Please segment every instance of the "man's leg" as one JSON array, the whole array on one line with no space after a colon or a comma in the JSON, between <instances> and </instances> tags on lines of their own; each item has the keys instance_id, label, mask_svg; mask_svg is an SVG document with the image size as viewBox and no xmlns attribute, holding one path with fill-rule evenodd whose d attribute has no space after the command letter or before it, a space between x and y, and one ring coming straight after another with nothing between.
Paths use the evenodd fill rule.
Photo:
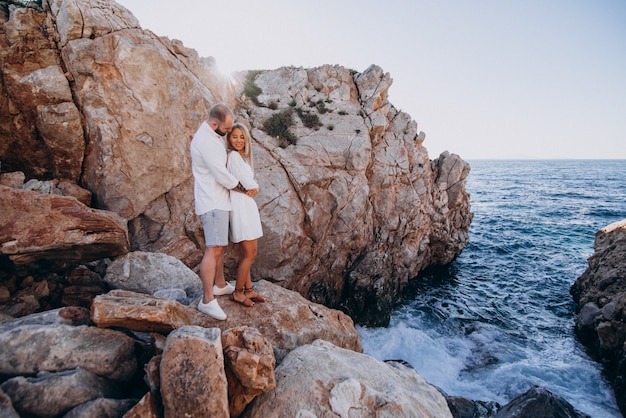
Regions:
<instances>
[{"instance_id":1,"label":"man's leg","mask_svg":"<svg viewBox=\"0 0 626 418\"><path fill-rule=\"evenodd\" d=\"M217 246L219 247L208 247L206 248L201 262L199 268L199 273L203 286L203 303L207 303L214 299L213 290L217 269L221 259L223 263L224 247Z\"/></svg>"}]
</instances>

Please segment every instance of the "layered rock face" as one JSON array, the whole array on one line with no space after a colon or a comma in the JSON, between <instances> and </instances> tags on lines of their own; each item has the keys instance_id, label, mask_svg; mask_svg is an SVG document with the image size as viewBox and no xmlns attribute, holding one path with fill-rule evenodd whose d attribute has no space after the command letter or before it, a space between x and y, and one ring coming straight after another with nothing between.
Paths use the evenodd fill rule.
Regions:
<instances>
[{"instance_id":1,"label":"layered rock face","mask_svg":"<svg viewBox=\"0 0 626 418\"><path fill-rule=\"evenodd\" d=\"M260 92L256 97L245 97L241 108L253 129L255 162L261 189L258 199L265 235L259 242L260 256L254 267L257 276L272 278L318 302L333 306L339 306L367 323L384 323L395 297L407 282L428 265L449 263L461 252L468 240L468 230L472 217L464 184L470 167L457 156L445 153L432 163L423 145L424 137L408 114L397 110L386 100L392 79L378 67L373 66L360 74L338 66L324 66L316 69L287 68L250 75L240 86L253 81ZM268 123L278 117L289 120L288 134L273 136ZM292 136L291 144L286 145L284 136Z\"/></svg>"},{"instance_id":2,"label":"layered rock face","mask_svg":"<svg viewBox=\"0 0 626 418\"><path fill-rule=\"evenodd\" d=\"M134 250L169 253L195 270L203 252L202 228L194 210L189 141L213 104L223 101L235 109L238 119L252 127L257 177L262 189L257 198L264 229L253 271L254 279L266 279L296 291L313 301L344 310L360 322L383 324L405 283L427 266L451 262L466 246L471 216L465 181L470 167L456 155L445 153L432 162L423 143L425 136L408 114L396 110L386 97L393 80L375 65L360 73L336 65L311 69L287 68L244 75L237 86L217 72L211 60L203 59L179 43L141 29L133 14L116 3L102 0L44 0L43 11L27 8L12 8L0 34L2 71L0 103L0 168L4 174L23 173L26 179L72 182L91 194L93 208L110 212L126 221L128 238L118 233L114 245L102 246L102 252L73 250L71 262L85 262ZM67 246L21 245L18 237L8 236L0 244L13 243L10 251L4 251L14 264L63 257ZM288 112L290 143L272 133L271 118ZM234 275L237 251L231 248L227 264L229 275ZM40 236L27 228L22 232L32 240ZM244 89L246 85L256 87L254 96ZM23 225L34 224L25 212Z\"/></svg>"},{"instance_id":3,"label":"layered rock face","mask_svg":"<svg viewBox=\"0 0 626 418\"><path fill-rule=\"evenodd\" d=\"M575 330L580 340L586 345L593 356L604 364L606 372L614 387L617 402L621 412L626 415L626 351L624 345L626 341L626 253L626 219L607 226L596 233L594 245L594 253L588 260L588 268L575 282L570 291L577 305L577 317Z\"/></svg>"}]
</instances>

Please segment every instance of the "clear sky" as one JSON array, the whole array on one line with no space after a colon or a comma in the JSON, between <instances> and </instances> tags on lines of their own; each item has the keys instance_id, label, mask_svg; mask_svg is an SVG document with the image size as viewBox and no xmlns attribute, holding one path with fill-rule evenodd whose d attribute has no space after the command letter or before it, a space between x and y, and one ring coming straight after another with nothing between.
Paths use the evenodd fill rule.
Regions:
<instances>
[{"instance_id":1,"label":"clear sky","mask_svg":"<svg viewBox=\"0 0 626 418\"><path fill-rule=\"evenodd\" d=\"M223 71L276 69L282 66L311 67L335 63L361 72L374 63L389 73L394 81L388 99L397 108L409 113L426 135L425 145L432 160L445 150L458 154L464 159L495 158L612 158L626 159L626 0L352 0L206 0L118 0L138 18L143 29L181 41L204 57L213 56Z\"/></svg>"}]
</instances>

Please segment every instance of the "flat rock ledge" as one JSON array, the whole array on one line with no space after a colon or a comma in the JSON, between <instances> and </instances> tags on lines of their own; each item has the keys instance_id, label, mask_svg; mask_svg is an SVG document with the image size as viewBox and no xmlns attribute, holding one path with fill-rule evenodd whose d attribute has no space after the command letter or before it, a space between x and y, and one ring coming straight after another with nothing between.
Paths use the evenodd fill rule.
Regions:
<instances>
[{"instance_id":1,"label":"flat rock ledge","mask_svg":"<svg viewBox=\"0 0 626 418\"><path fill-rule=\"evenodd\" d=\"M588 267L571 288L570 292L578 305L575 329L579 339L588 349L592 356L604 365L606 374L614 389L618 406L622 414L626 416L626 351L624 347L626 337L626 219L607 225L595 234L594 253L588 260Z\"/></svg>"}]
</instances>

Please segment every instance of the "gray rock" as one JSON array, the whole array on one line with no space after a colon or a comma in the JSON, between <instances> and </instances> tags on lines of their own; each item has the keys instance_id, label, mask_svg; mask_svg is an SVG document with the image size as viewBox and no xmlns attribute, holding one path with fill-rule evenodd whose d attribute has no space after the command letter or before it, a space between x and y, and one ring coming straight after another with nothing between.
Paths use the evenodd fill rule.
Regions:
<instances>
[{"instance_id":1,"label":"gray rock","mask_svg":"<svg viewBox=\"0 0 626 418\"><path fill-rule=\"evenodd\" d=\"M107 269L104 281L113 288L154 295L156 292L174 289L182 289L188 297L194 296L202 292L202 284L198 275L176 258L162 253L154 253L135 251L120 257L113 261Z\"/></svg>"},{"instance_id":2,"label":"gray rock","mask_svg":"<svg viewBox=\"0 0 626 418\"><path fill-rule=\"evenodd\" d=\"M116 397L120 395L118 388L109 381L83 369L79 369L55 373L42 373L35 377L17 377L9 379L0 386L5 393L10 397L16 410L21 414L32 415L40 417L55 417L78 405L95 398L104 397Z\"/></svg>"},{"instance_id":3,"label":"gray rock","mask_svg":"<svg viewBox=\"0 0 626 418\"><path fill-rule=\"evenodd\" d=\"M398 362L381 362L367 355L339 348L323 340L317 340L312 344L302 346L291 352L275 370L277 386L272 392L262 394L254 400L241 417L295 416L335 416L366 417L377 416L432 417L443 418L452 416L445 399L438 390L424 381L413 369Z\"/></svg>"},{"instance_id":4,"label":"gray rock","mask_svg":"<svg viewBox=\"0 0 626 418\"><path fill-rule=\"evenodd\" d=\"M119 399L99 398L84 403L72 409L62 417L65 418L82 418L89 417L116 418L120 418L138 402L134 399Z\"/></svg>"},{"instance_id":5,"label":"gray rock","mask_svg":"<svg viewBox=\"0 0 626 418\"><path fill-rule=\"evenodd\" d=\"M98 375L114 380L126 381L134 374L137 365L134 350L134 340L118 331L87 326L51 325L20 325L12 328L0 330L0 345L3 351L0 357L0 374L11 376L20 375L31 375L43 371L59 371L70 370L79 367Z\"/></svg>"},{"instance_id":6,"label":"gray rock","mask_svg":"<svg viewBox=\"0 0 626 418\"><path fill-rule=\"evenodd\" d=\"M542 417L559 418L589 418L589 416L577 410L570 404L562 398L538 386L534 386L525 393L520 395L504 406L503 406L493 418L527 418L531 417L536 418Z\"/></svg>"}]
</instances>

